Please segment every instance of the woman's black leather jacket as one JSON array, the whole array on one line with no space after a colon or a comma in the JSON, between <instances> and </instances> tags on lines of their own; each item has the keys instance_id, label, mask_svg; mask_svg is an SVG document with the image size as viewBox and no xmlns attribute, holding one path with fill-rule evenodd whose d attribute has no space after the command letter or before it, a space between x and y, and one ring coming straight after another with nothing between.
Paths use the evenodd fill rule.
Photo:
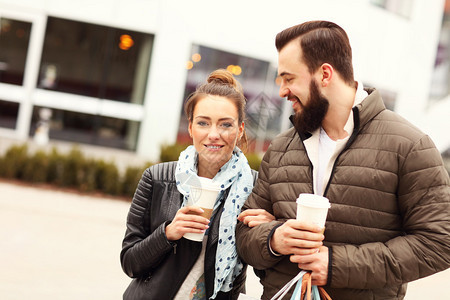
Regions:
<instances>
[{"instance_id":1,"label":"woman's black leather jacket","mask_svg":"<svg viewBox=\"0 0 450 300\"><path fill-rule=\"evenodd\" d=\"M182 196L176 188L175 177L176 162L169 162L151 166L144 172L136 190L127 218L127 228L123 242L120 256L122 268L127 275L134 278L123 295L123 299L173 299L200 254L202 246L200 242L191 241L183 238L175 242L168 241L165 234L165 228L174 217L182 202ZM207 299L213 294L215 272L215 259L217 246L219 222L223 205L223 201L220 206L215 212L211 220L206 249L205 260L205 283ZM215 299L237 299L240 292L245 293L246 264L242 273L235 279L233 289L226 293L220 292ZM254 172L254 179L258 173Z\"/></svg>"}]
</instances>

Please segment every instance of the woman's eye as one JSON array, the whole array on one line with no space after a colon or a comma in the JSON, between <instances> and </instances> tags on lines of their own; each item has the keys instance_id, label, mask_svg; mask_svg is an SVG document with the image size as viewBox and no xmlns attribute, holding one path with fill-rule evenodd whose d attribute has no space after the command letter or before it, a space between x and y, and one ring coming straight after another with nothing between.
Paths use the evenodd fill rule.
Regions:
<instances>
[{"instance_id":1,"label":"woman's eye","mask_svg":"<svg viewBox=\"0 0 450 300\"><path fill-rule=\"evenodd\" d=\"M231 123L225 122L224 124L223 122L221 126L225 128L229 128L233 127L233 124Z\"/></svg>"},{"instance_id":2,"label":"woman's eye","mask_svg":"<svg viewBox=\"0 0 450 300\"><path fill-rule=\"evenodd\" d=\"M203 121L199 121L196 123L200 126L207 126L208 125L207 122Z\"/></svg>"}]
</instances>

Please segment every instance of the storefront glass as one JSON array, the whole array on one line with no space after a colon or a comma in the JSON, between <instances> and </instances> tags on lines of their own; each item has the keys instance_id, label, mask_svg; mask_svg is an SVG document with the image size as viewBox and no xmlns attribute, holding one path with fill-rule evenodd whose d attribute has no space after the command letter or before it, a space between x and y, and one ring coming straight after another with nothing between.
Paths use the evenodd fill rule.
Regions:
<instances>
[{"instance_id":1,"label":"storefront glass","mask_svg":"<svg viewBox=\"0 0 450 300\"><path fill-rule=\"evenodd\" d=\"M244 90L244 94L247 99L247 111L246 130L249 141L249 150L251 151L273 138L280 130L280 118L282 107L282 100L278 95L278 88L275 83L276 71L268 62L199 45L193 45L190 59L187 63L187 67L188 71L184 97L184 101L196 89L197 85L205 81L209 73L219 68L230 70L242 85ZM181 112L178 139L178 143L189 143L190 139L187 131L188 125L187 119L183 111ZM266 148L264 145L260 148Z\"/></svg>"},{"instance_id":2,"label":"storefront glass","mask_svg":"<svg viewBox=\"0 0 450 300\"><path fill-rule=\"evenodd\" d=\"M7 18L0 18L0 82L17 85L23 85L25 66L32 24L30 23Z\"/></svg>"},{"instance_id":3,"label":"storefront glass","mask_svg":"<svg viewBox=\"0 0 450 300\"><path fill-rule=\"evenodd\" d=\"M445 5L443 18L442 25L434 68L430 91L430 100L440 100L446 98L450 93L450 24L450 0L446 0Z\"/></svg>"},{"instance_id":4,"label":"storefront glass","mask_svg":"<svg viewBox=\"0 0 450 300\"><path fill-rule=\"evenodd\" d=\"M127 30L52 17L48 17L47 25L40 67L40 75L37 84L39 88L87 96L124 102L142 104L144 97L153 40L153 35Z\"/></svg>"},{"instance_id":5,"label":"storefront glass","mask_svg":"<svg viewBox=\"0 0 450 300\"><path fill-rule=\"evenodd\" d=\"M17 103L4 101L0 100L0 128L2 128L15 129L18 115L19 108L19 104Z\"/></svg>"},{"instance_id":6,"label":"storefront glass","mask_svg":"<svg viewBox=\"0 0 450 300\"><path fill-rule=\"evenodd\" d=\"M51 109L39 107L34 107L32 121L33 126L30 130L30 134L36 133L37 129L42 123L43 112L50 114L48 127L50 139L54 139L68 141L78 143L82 143L131 150L135 150L140 123L133 121L88 114L63 110Z\"/></svg>"}]
</instances>

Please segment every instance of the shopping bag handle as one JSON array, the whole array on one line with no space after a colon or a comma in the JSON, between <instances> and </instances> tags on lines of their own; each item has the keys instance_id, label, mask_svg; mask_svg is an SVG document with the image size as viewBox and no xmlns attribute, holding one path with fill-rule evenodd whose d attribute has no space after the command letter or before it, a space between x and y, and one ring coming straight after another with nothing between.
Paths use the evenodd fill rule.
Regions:
<instances>
[{"instance_id":1,"label":"shopping bag handle","mask_svg":"<svg viewBox=\"0 0 450 300\"><path fill-rule=\"evenodd\" d=\"M298 281L308 272L303 270L302 270L290 281L277 292L270 300L281 300L292 287Z\"/></svg>"},{"instance_id":2,"label":"shopping bag handle","mask_svg":"<svg viewBox=\"0 0 450 300\"><path fill-rule=\"evenodd\" d=\"M312 299L317 300L332 300L328 294L323 287L313 286L311 282L311 272L301 271L290 281L277 292L270 300L281 300L292 287L296 282L297 284L293 293L291 299L310 300Z\"/></svg>"}]
</instances>

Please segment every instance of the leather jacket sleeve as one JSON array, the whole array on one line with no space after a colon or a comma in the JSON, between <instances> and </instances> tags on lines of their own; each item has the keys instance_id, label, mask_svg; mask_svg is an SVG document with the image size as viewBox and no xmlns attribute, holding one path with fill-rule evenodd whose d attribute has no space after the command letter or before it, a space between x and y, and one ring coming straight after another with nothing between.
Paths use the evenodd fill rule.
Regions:
<instances>
[{"instance_id":1,"label":"leather jacket sleeve","mask_svg":"<svg viewBox=\"0 0 450 300\"><path fill-rule=\"evenodd\" d=\"M165 229L167 222L163 223L152 232L148 232L149 226L145 226L145 220L144 216L149 213L148 210L151 204L152 200L153 178L152 180L151 167L144 172L136 190L127 218L127 228L123 242L120 256L122 268L127 275L133 278L144 276L157 266L161 260L168 252L172 251L175 244L168 241L165 234Z\"/></svg>"}]
</instances>

